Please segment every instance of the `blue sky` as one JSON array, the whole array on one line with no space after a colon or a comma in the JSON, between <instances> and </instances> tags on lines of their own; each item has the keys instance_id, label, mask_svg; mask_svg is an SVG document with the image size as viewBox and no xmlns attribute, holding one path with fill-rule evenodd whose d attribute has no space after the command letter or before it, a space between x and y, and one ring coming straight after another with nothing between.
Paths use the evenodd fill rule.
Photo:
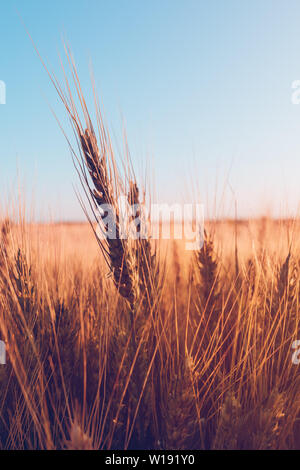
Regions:
<instances>
[{"instance_id":1,"label":"blue sky","mask_svg":"<svg viewBox=\"0 0 300 470\"><path fill-rule=\"evenodd\" d=\"M260 215L270 210L275 215L295 214L300 200L300 106L291 104L292 82L300 78L300 2L296 0L148 0L54 0L41 2L36 0L0 2L0 79L7 84L7 105L0 105L0 172L1 202L10 199L20 181L26 188L28 201L34 198L37 218L52 216L56 219L83 219L82 211L74 195L74 185L78 182L65 140L50 110L51 105L66 129L70 133L65 113L25 31L17 12L21 15L40 52L57 76L62 77L58 54L63 52L61 38L65 37L71 45L84 89L90 98L90 65L92 61L98 91L103 102L108 124L121 148L122 118L125 122L132 158L139 175L148 166L154 169L158 198L165 202L177 202L189 199L194 185L199 187L203 201L212 214L214 198L217 194L217 215L233 215L232 190L237 198L239 215L246 216Z\"/></svg>"}]
</instances>

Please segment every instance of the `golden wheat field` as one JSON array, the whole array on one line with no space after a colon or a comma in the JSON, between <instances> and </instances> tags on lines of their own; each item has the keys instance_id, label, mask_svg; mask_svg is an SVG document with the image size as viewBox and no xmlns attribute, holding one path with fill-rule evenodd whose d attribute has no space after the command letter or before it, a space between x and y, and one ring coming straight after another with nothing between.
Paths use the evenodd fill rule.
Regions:
<instances>
[{"instance_id":1,"label":"golden wheat field","mask_svg":"<svg viewBox=\"0 0 300 470\"><path fill-rule=\"evenodd\" d=\"M137 179L125 137L124 154L118 159L94 89L94 122L85 99L72 54L66 46L67 69L63 84L47 71L73 131L73 136L63 129L78 177L82 192L75 193L87 219L84 223L36 223L25 215L22 203L14 216L9 208L0 216L0 449L150 450L300 449L300 221L296 219L213 219L205 221L201 244L194 250L186 250L186 239L143 237L143 209L152 198L147 179L142 183ZM134 224L137 237L122 237L122 213L119 204L119 197L124 195L130 211L129 222ZM146 223L163 228L150 214ZM172 219L172 234L179 224ZM99 228L107 235L100 237Z\"/></svg>"},{"instance_id":2,"label":"golden wheat field","mask_svg":"<svg viewBox=\"0 0 300 470\"><path fill-rule=\"evenodd\" d=\"M130 253L136 264L127 265L129 280L124 278L106 264L89 224L37 224L4 220L1 226L0 291L1 339L6 343L6 365L0 365L0 445L5 449L299 449L300 389L300 367L293 359L292 343L300 338L299 323L299 223L291 221L264 220L207 222L204 246L198 251L186 252L182 241L158 241L154 247L146 242ZM138 270L137 281L133 286L134 270Z\"/></svg>"}]
</instances>

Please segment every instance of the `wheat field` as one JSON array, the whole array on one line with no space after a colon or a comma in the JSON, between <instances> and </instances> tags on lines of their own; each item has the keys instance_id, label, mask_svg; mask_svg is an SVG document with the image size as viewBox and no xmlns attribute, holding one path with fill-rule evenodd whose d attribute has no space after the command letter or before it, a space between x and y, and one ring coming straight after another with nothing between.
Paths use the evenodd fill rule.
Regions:
<instances>
[{"instance_id":1,"label":"wheat field","mask_svg":"<svg viewBox=\"0 0 300 470\"><path fill-rule=\"evenodd\" d=\"M164 268L155 286L148 285L133 306L120 293L104 260L89 224L31 224L3 221L1 235L1 338L7 346L7 364L1 366L0 410L1 418L0 429L1 447L13 449L299 449L300 376L298 366L292 362L292 343L299 338L299 260L293 238L297 239L300 227L293 222L262 219L236 223L228 221L208 223L206 239L201 250L187 254L181 241L169 240L158 261ZM237 231L238 261L235 256L235 235Z\"/></svg>"},{"instance_id":2,"label":"wheat field","mask_svg":"<svg viewBox=\"0 0 300 470\"><path fill-rule=\"evenodd\" d=\"M77 141L77 147L69 145L87 202L79 199L90 223L40 224L28 221L20 209L18 217L2 217L0 247L0 339L6 347L6 364L0 364L0 446L4 449L160 449L170 450L201 449L300 449L300 378L297 349L300 338L299 221L264 218L251 220L209 220L205 222L204 243L198 250L186 251L184 240L123 239L120 235L120 215L117 203L119 194L127 195L129 206L142 208L145 189L137 180L128 153L124 158L120 169L95 96L97 126L93 126L72 58L68 55L74 88L66 79L66 91L50 76L71 122ZM93 216L104 204L114 208L113 223L117 236L100 239ZM105 211L99 211L98 222L106 227Z\"/></svg>"}]
</instances>

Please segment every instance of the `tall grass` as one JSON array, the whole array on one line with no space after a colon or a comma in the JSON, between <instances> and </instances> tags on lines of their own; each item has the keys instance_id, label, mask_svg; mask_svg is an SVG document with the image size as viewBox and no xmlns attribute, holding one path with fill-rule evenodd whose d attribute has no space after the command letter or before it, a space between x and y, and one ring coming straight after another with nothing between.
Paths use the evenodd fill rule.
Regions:
<instances>
[{"instance_id":1,"label":"tall grass","mask_svg":"<svg viewBox=\"0 0 300 470\"><path fill-rule=\"evenodd\" d=\"M182 243L173 241L175 255L167 258L166 274L159 292L155 292L153 302L141 302L132 319L130 303L118 292L113 278L107 277L108 268L102 259L87 226L36 226L15 224L6 225L2 232L1 249L1 338L7 344L7 364L0 366L1 448L32 449L76 448L117 449L131 448L176 449L222 449L299 448L299 367L292 363L292 342L299 337L299 262L293 253L282 258L266 246L264 254L241 251L240 283L237 283L233 247L231 265L221 248L225 225L229 242L233 233L230 224L215 224L215 240L207 239L201 253L192 255L187 259ZM85 244L80 244L81 238L90 240L88 257ZM278 234L279 222L271 222L273 232ZM181 264L179 283L175 264ZM241 229L241 246L246 236ZM261 224L257 221L257 236ZM74 241L75 231L79 239Z\"/></svg>"},{"instance_id":2,"label":"tall grass","mask_svg":"<svg viewBox=\"0 0 300 470\"><path fill-rule=\"evenodd\" d=\"M78 152L71 147L74 161L87 198L86 204L80 200L89 219L90 227L59 225L40 226L26 223L22 220L2 223L0 246L0 337L7 345L7 364L0 367L0 444L2 448L24 449L296 449L300 447L299 433L300 383L298 367L292 363L292 342L299 338L299 259L296 242L283 242L282 232L288 224L268 220L268 237L265 230L266 221L208 223L203 248L188 257L182 243L169 240L167 255L160 248L163 243L145 239L129 240L120 238L120 223L117 200L120 194L126 194L129 204L141 209L140 192L145 189L137 183L129 158L124 160L124 172L118 169L109 135L104 125L96 97L97 131L93 127L71 56L68 55L79 105L78 109L66 78L66 94L53 78L55 86L70 118L77 138ZM91 212L105 225L105 214L96 211L104 203L115 207L114 223L117 237L104 240L99 237ZM300 228L295 222L293 229L294 241Z\"/></svg>"}]
</instances>

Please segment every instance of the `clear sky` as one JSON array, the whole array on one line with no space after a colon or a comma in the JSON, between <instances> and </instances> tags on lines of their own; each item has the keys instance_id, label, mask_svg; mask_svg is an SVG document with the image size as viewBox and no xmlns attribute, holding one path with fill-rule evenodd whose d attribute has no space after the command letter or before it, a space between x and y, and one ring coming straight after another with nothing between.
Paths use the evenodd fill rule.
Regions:
<instances>
[{"instance_id":1,"label":"clear sky","mask_svg":"<svg viewBox=\"0 0 300 470\"><path fill-rule=\"evenodd\" d=\"M0 170L1 202L12 196L20 179L27 189L28 198L33 191L38 218L41 214L59 219L83 219L82 211L74 195L73 185L78 183L67 145L50 109L50 104L68 131L68 124L64 111L40 62L17 14L18 10L41 53L56 75L61 76L58 52L63 52L61 38L65 37L71 45L84 89L90 94L90 66L92 62L99 94L104 104L107 121L121 148L122 115L125 121L133 161L139 174L149 161L154 169L157 188L160 200L177 202L187 197L193 184L197 183L205 203L211 204L216 193L219 201L225 187L224 214L232 214L231 187L237 197L239 216L261 214L271 209L275 215L295 212L300 201L300 107L291 103L292 82L300 79L300 0L44 0L17 0L0 3L0 79L6 83L7 91L6 105L0 105Z\"/></svg>"}]
</instances>

